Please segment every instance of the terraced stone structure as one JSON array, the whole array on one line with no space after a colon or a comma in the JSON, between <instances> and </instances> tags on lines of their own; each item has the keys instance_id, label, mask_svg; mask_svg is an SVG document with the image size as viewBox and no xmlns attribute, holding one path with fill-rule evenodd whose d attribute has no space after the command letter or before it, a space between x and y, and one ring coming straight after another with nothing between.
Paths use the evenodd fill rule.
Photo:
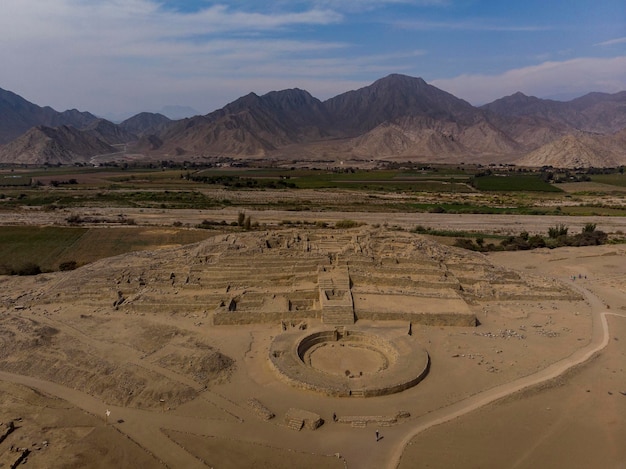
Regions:
<instances>
[{"instance_id":1,"label":"terraced stone structure","mask_svg":"<svg viewBox=\"0 0 626 469\"><path fill-rule=\"evenodd\" d=\"M409 332L420 325L470 327L477 325L477 314L489 308L492 301L499 310L508 310L507 301L516 314L523 314L524 303L581 300L578 294L555 281L494 267L484 255L441 245L417 234L364 227L347 230L324 229L261 231L221 234L197 244L156 251L137 252L99 261L63 275L36 277L37 288L19 298L21 303L35 301L44 316L53 315L67 304L82 313L68 319L70 325L62 331L20 315L4 323L5 337L25 337L22 343L0 349L5 371L41 376L102 395L115 404L159 409L161 396L167 391L168 405L177 406L196 398L207 386L228 378L234 361L212 345L212 340L176 326L177 319L185 318L201 332L215 332L212 326L266 323L284 327L274 343L264 342L261 360L267 360L277 369L279 377L295 386L337 396L367 396L396 392L418 383L428 366L428 354ZM59 360L55 354L38 354L46 348L34 347L29 353L33 360L12 360L10 350L31 347L32 340L54 345L69 360ZM111 317L124 317L125 329L114 333L104 326ZM272 413L256 404L253 411L265 419ZM109 355L124 354L124 361L114 367ZM409 355L418 357L415 363L403 362ZM78 346L88 340L88 352Z\"/></svg>"},{"instance_id":2,"label":"terraced stone structure","mask_svg":"<svg viewBox=\"0 0 626 469\"><path fill-rule=\"evenodd\" d=\"M123 311L139 313L160 313L195 315L219 325L294 322L315 318L330 326L349 326L360 320L400 320L417 325L458 326L472 327L477 324L476 313L484 302L572 300L580 297L556 282L493 267L483 255L441 245L416 234L365 227L351 230L288 230L220 235L198 244L170 250L134 253L108 260L104 269L98 262L82 269L80 274L70 275L59 286L55 301L62 295L90 306L115 305ZM97 275L88 275L92 269Z\"/></svg>"}]
</instances>

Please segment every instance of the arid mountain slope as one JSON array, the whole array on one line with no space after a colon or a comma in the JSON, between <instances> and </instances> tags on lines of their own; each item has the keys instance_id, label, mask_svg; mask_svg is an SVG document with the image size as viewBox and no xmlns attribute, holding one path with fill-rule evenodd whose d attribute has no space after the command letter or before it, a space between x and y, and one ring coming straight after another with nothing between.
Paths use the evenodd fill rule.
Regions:
<instances>
[{"instance_id":1,"label":"arid mountain slope","mask_svg":"<svg viewBox=\"0 0 626 469\"><path fill-rule=\"evenodd\" d=\"M626 164L626 130L612 136L592 135L587 133L571 134L560 139L549 143L526 155L517 162L518 165L535 167L548 166L567 168L586 167L614 167Z\"/></svg>"},{"instance_id":2,"label":"arid mountain slope","mask_svg":"<svg viewBox=\"0 0 626 469\"><path fill-rule=\"evenodd\" d=\"M64 126L53 128L42 126L38 126L31 129L26 133L10 143L0 148L0 163L35 164L41 165L46 164L54 165L59 164L73 164L79 162L87 162L90 157L100 154L113 153L118 150L93 136L69 126Z\"/></svg>"},{"instance_id":3,"label":"arid mountain slope","mask_svg":"<svg viewBox=\"0 0 626 469\"><path fill-rule=\"evenodd\" d=\"M346 136L360 135L385 122L391 122L399 118L408 117L427 117L435 120L454 121L465 125L474 123L481 118L481 113L470 104L448 93L428 84L420 78L415 78L403 75L393 74L376 81L372 85L353 91L346 92L324 102L324 104L332 116L334 124L342 129Z\"/></svg>"},{"instance_id":4,"label":"arid mountain slope","mask_svg":"<svg viewBox=\"0 0 626 469\"><path fill-rule=\"evenodd\" d=\"M0 144L8 143L26 132L33 127L40 125L51 127L63 125L71 125L78 128L83 127L98 119L90 113L74 110L70 110L62 112L58 112L49 107L40 107L30 102L16 94L6 90L0 89Z\"/></svg>"},{"instance_id":5,"label":"arid mountain slope","mask_svg":"<svg viewBox=\"0 0 626 469\"><path fill-rule=\"evenodd\" d=\"M527 116L525 117L541 118L549 122L561 124L571 129L600 133L604 134L616 132L626 127L626 90L615 94L599 93L591 93L567 102L556 101L527 96L519 92L510 96L504 97L481 107L481 109L503 116L516 117Z\"/></svg>"},{"instance_id":6,"label":"arid mountain slope","mask_svg":"<svg viewBox=\"0 0 626 469\"><path fill-rule=\"evenodd\" d=\"M355 157L368 159L419 158L442 162L448 161L515 162L522 156L572 133L580 133L579 127L613 132L623 120L626 128L626 111L620 111L621 94L611 95L593 94L570 103L565 103L528 97L520 93L478 108L428 84L423 79L394 74L378 80L370 85L321 102L302 90L284 90L261 96L249 94L210 114L174 123L156 137L164 144L152 149L156 154L198 154L210 156L301 158L318 156L323 159ZM611 113L593 124L595 115L610 108Z\"/></svg>"},{"instance_id":7,"label":"arid mountain slope","mask_svg":"<svg viewBox=\"0 0 626 469\"><path fill-rule=\"evenodd\" d=\"M154 134L161 131L172 121L167 117L158 113L142 112L125 120L119 124L121 128L130 133L139 136L146 134Z\"/></svg>"},{"instance_id":8,"label":"arid mountain slope","mask_svg":"<svg viewBox=\"0 0 626 469\"><path fill-rule=\"evenodd\" d=\"M174 122L157 136L165 143L158 151L171 151L183 148L186 153L213 155L226 155L263 156L278 148L289 144L307 142L320 139L331 135L331 121L322 103L305 91L296 89L271 92L262 96L251 93L206 116L199 116Z\"/></svg>"},{"instance_id":9,"label":"arid mountain slope","mask_svg":"<svg viewBox=\"0 0 626 469\"><path fill-rule=\"evenodd\" d=\"M121 126L104 119L98 119L81 130L111 145L128 143L137 140L137 136L134 134L128 131Z\"/></svg>"},{"instance_id":10,"label":"arid mountain slope","mask_svg":"<svg viewBox=\"0 0 626 469\"><path fill-rule=\"evenodd\" d=\"M63 119L78 121L80 129L109 144L133 143L126 148L136 156L142 154L148 159L167 159L219 157L334 161L354 158L367 160L412 159L435 162L498 162L560 166L583 165L611 166L622 161L623 150L612 135L626 128L626 91L614 94L592 93L568 102L546 100L517 93L478 108L417 78L393 74L362 88L344 93L323 102L301 89L274 91L261 96L250 93L207 115L172 121L159 114L142 113L118 125L78 111L57 112L49 108L40 108L9 92L0 92L0 139L41 120L64 124ZM33 164L48 157L30 152ZM76 153L73 147L66 154Z\"/></svg>"}]
</instances>

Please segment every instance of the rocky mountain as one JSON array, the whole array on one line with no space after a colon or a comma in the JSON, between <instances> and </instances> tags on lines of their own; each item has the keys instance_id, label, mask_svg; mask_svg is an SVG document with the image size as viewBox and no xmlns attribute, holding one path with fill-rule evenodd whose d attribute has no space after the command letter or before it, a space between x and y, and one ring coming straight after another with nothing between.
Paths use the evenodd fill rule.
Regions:
<instances>
[{"instance_id":1,"label":"rocky mountain","mask_svg":"<svg viewBox=\"0 0 626 469\"><path fill-rule=\"evenodd\" d=\"M83 131L111 145L122 144L132 142L137 140L137 136L123 128L121 125L117 125L105 119L98 119L80 130Z\"/></svg>"},{"instance_id":2,"label":"rocky mountain","mask_svg":"<svg viewBox=\"0 0 626 469\"><path fill-rule=\"evenodd\" d=\"M596 167L615 167L626 164L626 129L615 134L609 135L600 135L581 132L567 135L560 139L551 142L529 153L517 161L517 165L534 167L549 166L571 168Z\"/></svg>"},{"instance_id":3,"label":"rocky mountain","mask_svg":"<svg viewBox=\"0 0 626 469\"><path fill-rule=\"evenodd\" d=\"M146 134L155 134L164 130L169 123L172 122L169 118L162 114L158 113L142 112L125 120L118 125L127 132L139 136Z\"/></svg>"},{"instance_id":4,"label":"rocky mountain","mask_svg":"<svg viewBox=\"0 0 626 469\"><path fill-rule=\"evenodd\" d=\"M315 98L305 91L298 89L275 91L262 96L251 93L210 114L182 120L174 123L157 136L165 143L160 151L171 151L175 148L184 148L187 152L214 155L230 155L261 156L268 155L283 147L296 144L306 144L332 138L348 138L351 132L346 131L346 125L336 125L342 118L333 114L328 105Z\"/></svg>"},{"instance_id":5,"label":"rocky mountain","mask_svg":"<svg viewBox=\"0 0 626 469\"><path fill-rule=\"evenodd\" d=\"M556 101L527 96L519 92L483 106L480 108L501 116L539 118L554 124L561 124L571 129L600 133L604 134L616 132L626 127L626 90L615 94L599 93L591 93L567 102Z\"/></svg>"},{"instance_id":6,"label":"rocky mountain","mask_svg":"<svg viewBox=\"0 0 626 469\"><path fill-rule=\"evenodd\" d=\"M384 122L391 122L399 118L414 117L430 118L434 121L449 121L458 122L465 125L476 123L481 117L480 111L468 103L448 93L428 84L422 78L415 78L403 75L394 74L378 80L371 85L358 90L346 92L324 102L325 106L332 118L333 124L340 127L344 134L351 136L360 135L371 130Z\"/></svg>"},{"instance_id":7,"label":"rocky mountain","mask_svg":"<svg viewBox=\"0 0 626 469\"><path fill-rule=\"evenodd\" d=\"M173 121L160 114L142 113L117 125L77 111L59 113L49 108L40 108L8 92L0 95L0 131L6 135L35 121L45 119L59 125L66 119L72 119L93 138L113 144L134 142L127 147L134 155L143 154L148 159L199 157L270 158L296 160L385 160L398 159L435 162L493 162L561 166L582 165L611 166L622 161L623 146L617 134L626 127L626 91L614 94L592 93L568 102L553 101L516 93L478 108L415 77L393 74L362 88L344 93L322 102L302 89L276 90L261 96L250 93L209 114Z\"/></svg>"},{"instance_id":8,"label":"rocky mountain","mask_svg":"<svg viewBox=\"0 0 626 469\"><path fill-rule=\"evenodd\" d=\"M78 128L83 127L97 120L97 117L87 112L81 112L74 109L62 112L58 112L50 107L41 107L30 102L16 94L6 90L0 89L0 144L8 143L26 132L33 127L41 125L52 127L63 125L71 125Z\"/></svg>"},{"instance_id":9,"label":"rocky mountain","mask_svg":"<svg viewBox=\"0 0 626 469\"><path fill-rule=\"evenodd\" d=\"M229 155L264 156L279 148L290 144L314 141L331 136L332 123L322 103L305 91L297 89L271 92L262 96L251 93L206 116L199 116L174 122L157 136L165 143L159 150L172 152L176 149L184 149L186 153L217 155Z\"/></svg>"},{"instance_id":10,"label":"rocky mountain","mask_svg":"<svg viewBox=\"0 0 626 469\"><path fill-rule=\"evenodd\" d=\"M157 136L163 143L156 151L171 155L176 153L249 157L279 156L284 157L300 157L322 146L325 154L369 159L401 157L408 158L485 158L491 155L520 154L526 147L497 126L503 123L520 119L503 116L493 116L448 93L428 84L423 79L399 75L390 75L366 87L339 95L324 102L318 100L305 91L296 89L273 92L261 96L251 93L210 114L176 122Z\"/></svg>"},{"instance_id":11,"label":"rocky mountain","mask_svg":"<svg viewBox=\"0 0 626 469\"><path fill-rule=\"evenodd\" d=\"M32 128L16 139L0 148L0 163L9 164L33 164L42 165L73 164L79 162L86 162L95 155L117 152L115 148L93 136L70 126L62 126L54 128L43 126L38 126Z\"/></svg>"}]
</instances>

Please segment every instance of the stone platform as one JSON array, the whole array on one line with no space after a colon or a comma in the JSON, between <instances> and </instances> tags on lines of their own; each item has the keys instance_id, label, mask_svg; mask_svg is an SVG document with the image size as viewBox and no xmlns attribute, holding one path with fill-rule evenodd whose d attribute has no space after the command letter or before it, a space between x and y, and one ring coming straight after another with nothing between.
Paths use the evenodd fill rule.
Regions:
<instances>
[{"instance_id":1,"label":"stone platform","mask_svg":"<svg viewBox=\"0 0 626 469\"><path fill-rule=\"evenodd\" d=\"M397 393L416 385L426 376L429 370L430 360L427 351L404 329L393 328L359 327L355 325L349 328L322 328L305 331L287 331L276 337L270 346L269 357L270 363L281 379L298 388L310 390L337 397L370 397Z\"/></svg>"}]
</instances>

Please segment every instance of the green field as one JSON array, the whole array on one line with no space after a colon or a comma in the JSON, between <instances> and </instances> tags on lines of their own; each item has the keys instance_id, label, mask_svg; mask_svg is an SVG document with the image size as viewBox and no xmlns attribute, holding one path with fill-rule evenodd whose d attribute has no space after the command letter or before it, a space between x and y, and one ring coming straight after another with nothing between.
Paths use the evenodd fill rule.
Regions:
<instances>
[{"instance_id":1,"label":"green field","mask_svg":"<svg viewBox=\"0 0 626 469\"><path fill-rule=\"evenodd\" d=\"M591 178L592 181L595 182L617 186L622 187L626 187L626 175L619 173L612 174L592 175Z\"/></svg>"},{"instance_id":2,"label":"green field","mask_svg":"<svg viewBox=\"0 0 626 469\"><path fill-rule=\"evenodd\" d=\"M18 269L29 263L39 265L42 271L57 271L61 263L73 261L80 266L100 259L133 251L155 249L166 246L190 244L215 235L214 231L180 229L174 228L124 227L101 228L1 226L0 231L0 266L3 270Z\"/></svg>"},{"instance_id":3,"label":"green field","mask_svg":"<svg viewBox=\"0 0 626 469\"><path fill-rule=\"evenodd\" d=\"M0 174L0 187L30 186L31 182L31 178L29 176L18 174Z\"/></svg>"},{"instance_id":4,"label":"green field","mask_svg":"<svg viewBox=\"0 0 626 469\"><path fill-rule=\"evenodd\" d=\"M229 207L299 211L333 210L350 211L428 212L543 215L548 214L625 216L626 210L611 200L602 200L597 197L626 189L626 178L620 173L592 175L594 181L553 185L546 182L547 175L502 170L498 176L478 167L418 167L413 168L364 170L351 168L336 170L273 168L226 168L188 169L136 168L132 169L110 168L54 168L30 170L0 171L0 178L5 178L15 184L0 187L0 210L19 210L23 207L35 207L48 211L78 207L136 208L143 209L217 209ZM301 189L337 191L337 198L321 202L305 196L275 197L275 190L296 192ZM571 207L572 191L585 188L584 184L601 187L602 191L574 192L578 202ZM259 197L237 196L234 192L257 192ZM362 192L359 196L353 197L341 195L344 190ZM26 187L16 183L32 180ZM388 197L389 194L403 194L403 197Z\"/></svg>"},{"instance_id":5,"label":"green field","mask_svg":"<svg viewBox=\"0 0 626 469\"><path fill-rule=\"evenodd\" d=\"M54 208L85 206L127 207L150 208L167 208L171 209L184 208L206 209L224 206L221 202L213 199L196 190L157 190L151 189L137 190L117 189L95 190L59 188L53 191L25 190L15 194L5 194L5 198L0 201L6 207L31 206L40 206Z\"/></svg>"},{"instance_id":6,"label":"green field","mask_svg":"<svg viewBox=\"0 0 626 469\"><path fill-rule=\"evenodd\" d=\"M473 178L473 184L475 188L481 191L517 191L522 192L526 191L533 192L563 192L560 188L554 186L544 181L537 175L503 175L501 176L493 175L481 176Z\"/></svg>"},{"instance_id":7,"label":"green field","mask_svg":"<svg viewBox=\"0 0 626 469\"><path fill-rule=\"evenodd\" d=\"M349 189L354 190L426 192L470 192L474 190L466 184L470 177L464 173L452 172L412 172L393 170L349 171L291 170L265 169L259 170L231 170L227 171L210 169L201 171L191 176L198 181L203 179L205 183L223 185L234 189L259 188L308 189Z\"/></svg>"}]
</instances>

